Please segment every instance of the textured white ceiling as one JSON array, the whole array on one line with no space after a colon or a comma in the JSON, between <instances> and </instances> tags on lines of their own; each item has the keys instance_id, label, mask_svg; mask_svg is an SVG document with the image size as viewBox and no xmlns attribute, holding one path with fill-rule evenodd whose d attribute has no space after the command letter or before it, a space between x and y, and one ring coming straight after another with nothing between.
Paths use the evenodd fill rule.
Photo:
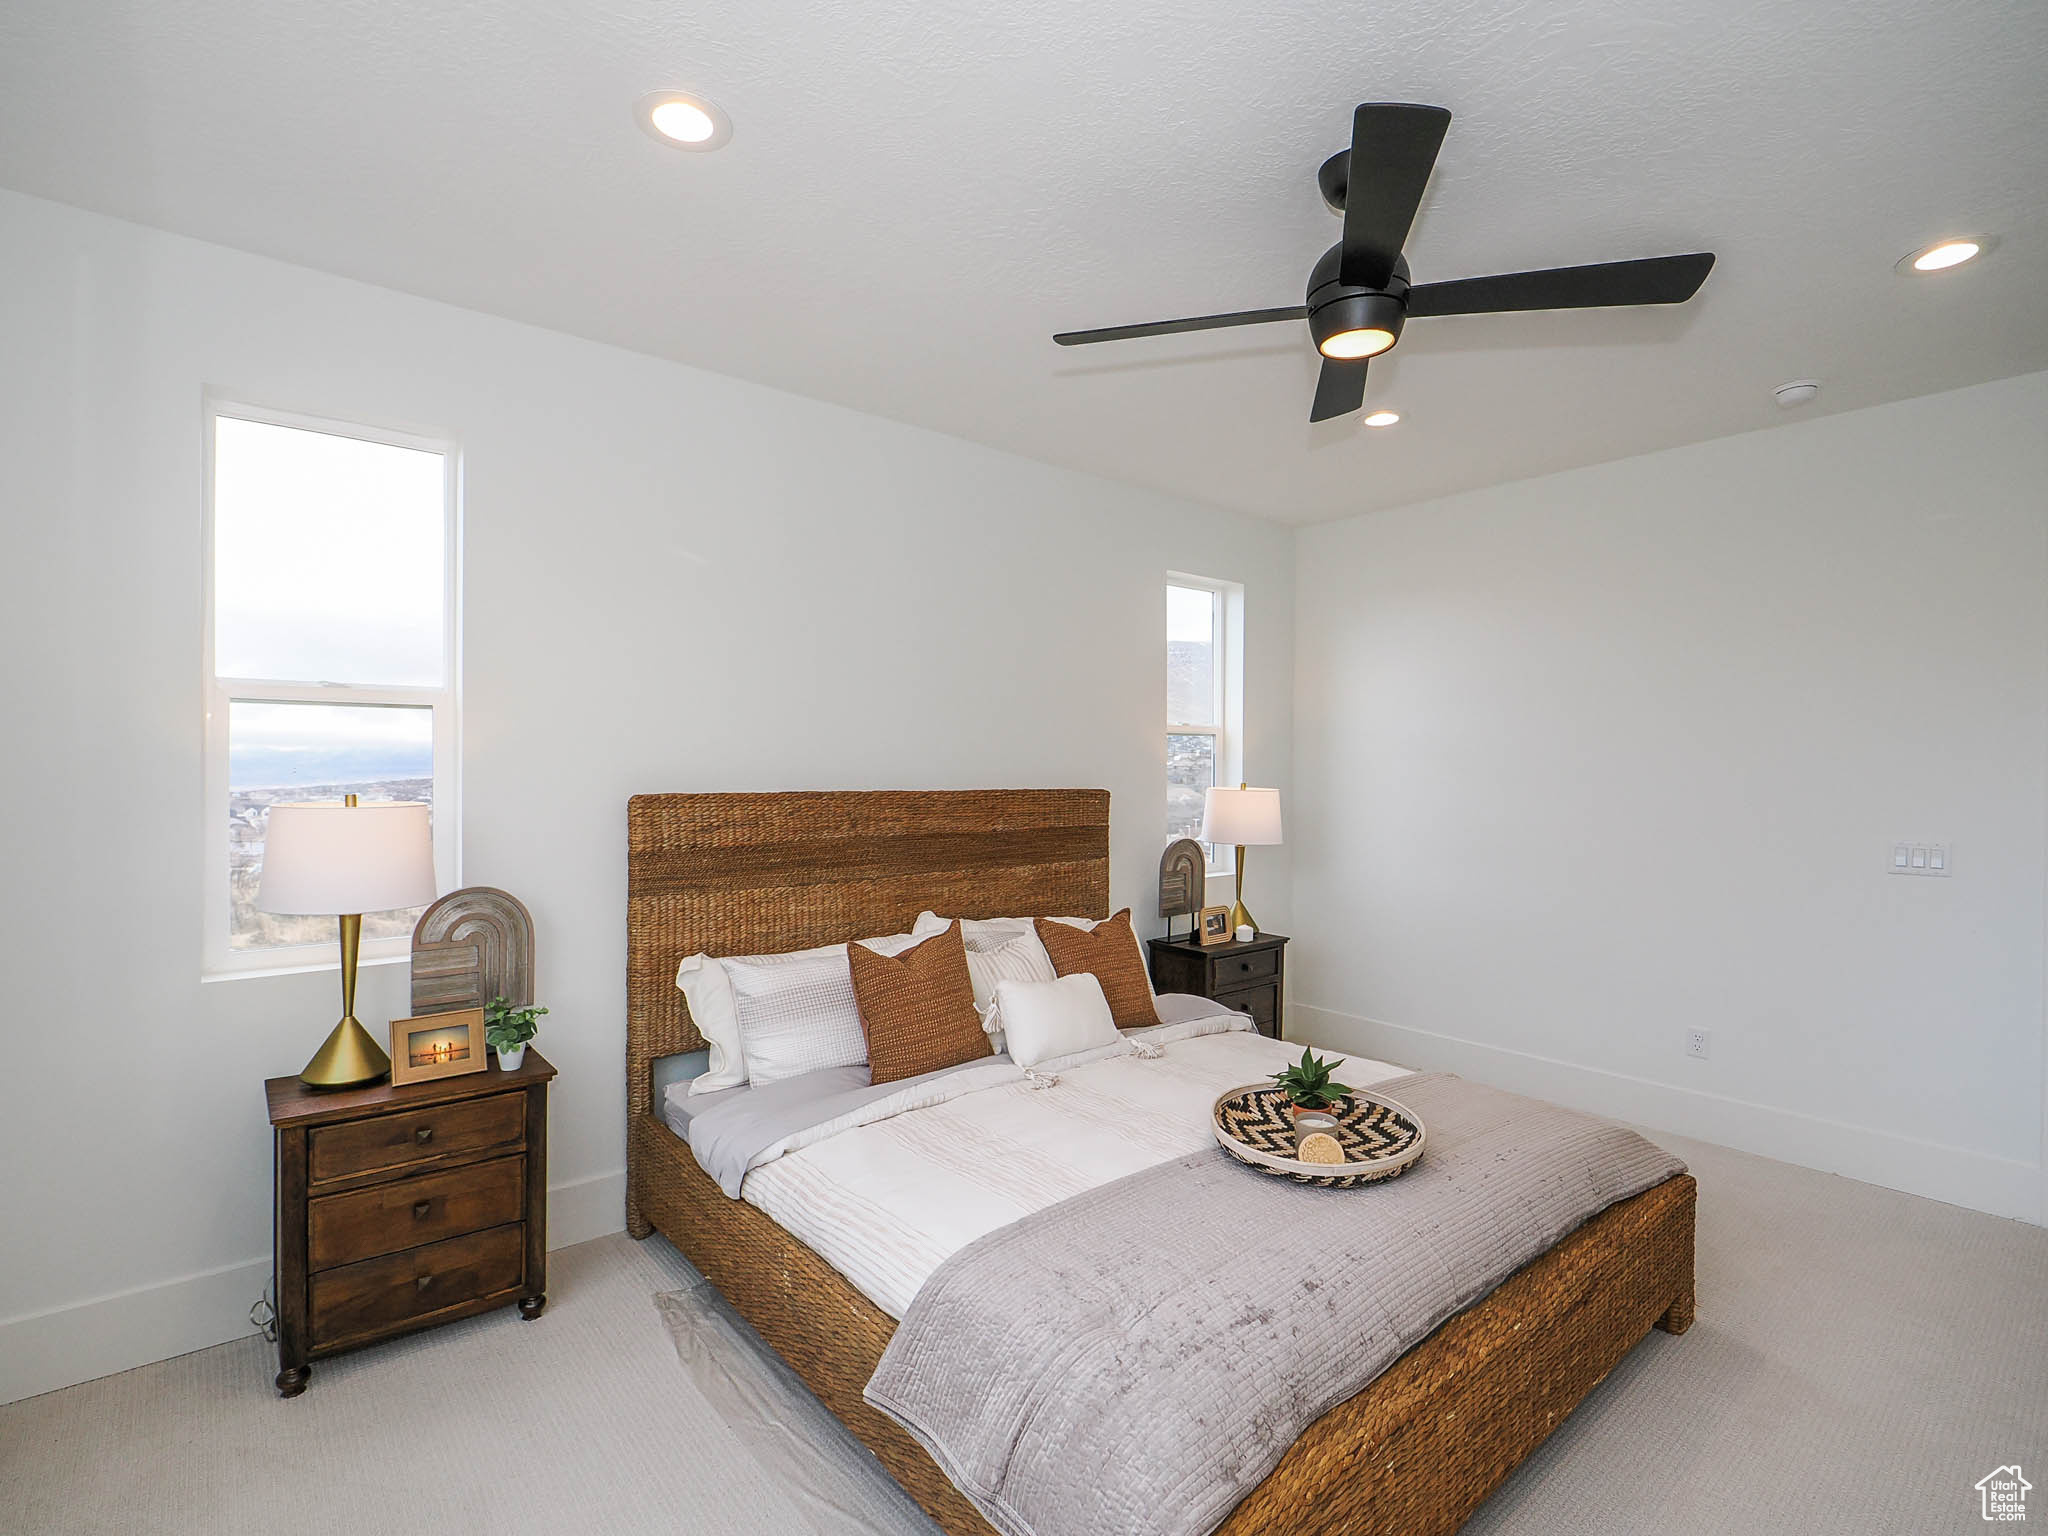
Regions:
<instances>
[{"instance_id":1,"label":"textured white ceiling","mask_svg":"<svg viewBox=\"0 0 2048 1536\"><path fill-rule=\"evenodd\" d=\"M928 0L615 0L398 5L385 0L10 0L0 12L0 184L353 277L740 375L1053 461L1288 520L1315 520L1779 422L1769 390L1793 376L1823 377L1827 412L2048 367L2048 5L2038 0L1308 0L1029 0L939 7ZM1374 372L1368 400L1406 415L1390 432L1306 421L1316 361L1302 325L1065 349L1052 331L1297 301L1310 264L1339 233L1313 182L1363 98L1439 102L1457 114L1408 250L1417 280L1706 248L1721 258L1699 299L1684 308L1418 321ZM651 141L631 120L637 97L668 86L704 91L731 112L736 135L719 154L683 155ZM2004 237L1992 257L1941 278L1904 280L1893 261L1935 235L1981 230Z\"/></svg>"}]
</instances>

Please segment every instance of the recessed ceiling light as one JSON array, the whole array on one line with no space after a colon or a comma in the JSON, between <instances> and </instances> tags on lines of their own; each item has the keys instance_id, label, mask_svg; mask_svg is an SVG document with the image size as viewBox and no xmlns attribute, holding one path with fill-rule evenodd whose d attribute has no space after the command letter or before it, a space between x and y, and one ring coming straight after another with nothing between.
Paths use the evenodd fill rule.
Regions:
<instances>
[{"instance_id":1,"label":"recessed ceiling light","mask_svg":"<svg viewBox=\"0 0 2048 1536\"><path fill-rule=\"evenodd\" d=\"M1810 379L1789 381L1777 387L1773 392L1775 403L1782 409L1791 409L1810 403L1818 397L1821 387L1821 381Z\"/></svg>"},{"instance_id":2,"label":"recessed ceiling light","mask_svg":"<svg viewBox=\"0 0 2048 1536\"><path fill-rule=\"evenodd\" d=\"M701 96L678 91L663 91L644 96L636 105L636 117L649 134L670 147L699 152L715 150L730 140L732 130L729 118L716 104Z\"/></svg>"},{"instance_id":3,"label":"recessed ceiling light","mask_svg":"<svg viewBox=\"0 0 2048 1536\"><path fill-rule=\"evenodd\" d=\"M1911 274L1931 273L1952 268L1973 260L1989 248L1992 242L1989 236L1972 236L1945 239L1911 253L1896 264L1897 270Z\"/></svg>"},{"instance_id":4,"label":"recessed ceiling light","mask_svg":"<svg viewBox=\"0 0 2048 1536\"><path fill-rule=\"evenodd\" d=\"M1363 417L1365 427L1382 428L1396 424L1402 419L1399 413L1391 410L1377 410Z\"/></svg>"}]
</instances>

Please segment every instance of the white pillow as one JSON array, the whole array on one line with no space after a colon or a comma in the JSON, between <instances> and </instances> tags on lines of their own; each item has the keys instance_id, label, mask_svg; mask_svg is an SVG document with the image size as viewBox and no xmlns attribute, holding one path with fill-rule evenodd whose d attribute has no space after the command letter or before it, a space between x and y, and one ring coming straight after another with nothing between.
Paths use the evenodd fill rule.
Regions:
<instances>
[{"instance_id":1,"label":"white pillow","mask_svg":"<svg viewBox=\"0 0 2048 1536\"><path fill-rule=\"evenodd\" d=\"M691 1095L744 1085L748 1079L732 988L723 964L702 952L682 960L675 981L685 997L692 1022L706 1041L709 1055L707 1070L691 1081L687 1090Z\"/></svg>"},{"instance_id":2,"label":"white pillow","mask_svg":"<svg viewBox=\"0 0 2048 1536\"><path fill-rule=\"evenodd\" d=\"M1005 1047L996 989L1001 981L1052 982L1058 975L1035 932L1021 933L992 948L967 950L966 959L976 1005L994 1052L1001 1052Z\"/></svg>"},{"instance_id":3,"label":"white pillow","mask_svg":"<svg viewBox=\"0 0 2048 1536\"><path fill-rule=\"evenodd\" d=\"M1028 917L960 920L964 945L970 951L996 949L1023 935L1036 937L1032 919ZM912 931L919 938L933 936L943 931L953 921L928 910L919 914ZM1080 926L1088 925L1086 919L1059 919Z\"/></svg>"},{"instance_id":4,"label":"white pillow","mask_svg":"<svg viewBox=\"0 0 2048 1536\"><path fill-rule=\"evenodd\" d=\"M996 984L996 997L1011 1057L1016 1066L1028 1068L1046 1060L1117 1043L1121 1039L1099 981L1092 973L1080 972L1051 981L1002 980Z\"/></svg>"},{"instance_id":5,"label":"white pillow","mask_svg":"<svg viewBox=\"0 0 2048 1536\"><path fill-rule=\"evenodd\" d=\"M722 958L699 968L698 974L715 968L724 978L732 1009L732 1048L722 1053L726 1079L738 1070L740 1079L703 1086L710 1074L693 1081L692 1093L746 1081L759 1085L828 1067L865 1064L867 1058L865 1034L860 1023L845 945L841 944L794 952ZM860 941L879 953L894 955L919 942L909 934ZM698 983L715 1015L718 1007L716 984L704 977ZM687 987L693 1018L697 1017L695 1000ZM711 1033L700 1020L699 1029L710 1042Z\"/></svg>"}]
</instances>

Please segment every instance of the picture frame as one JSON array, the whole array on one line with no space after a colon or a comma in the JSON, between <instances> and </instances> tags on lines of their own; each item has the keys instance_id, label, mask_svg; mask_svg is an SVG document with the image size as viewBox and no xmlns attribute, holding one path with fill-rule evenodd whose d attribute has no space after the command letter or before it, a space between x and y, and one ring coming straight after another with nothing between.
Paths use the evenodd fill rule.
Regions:
<instances>
[{"instance_id":1,"label":"picture frame","mask_svg":"<svg viewBox=\"0 0 2048 1536\"><path fill-rule=\"evenodd\" d=\"M1230 922L1230 908L1225 905L1201 907L1198 917L1198 939L1203 946L1212 946L1230 942L1233 934Z\"/></svg>"},{"instance_id":2,"label":"picture frame","mask_svg":"<svg viewBox=\"0 0 2048 1536\"><path fill-rule=\"evenodd\" d=\"M485 1009L469 1008L391 1020L390 1029L390 1073L393 1086L484 1071L488 1064L485 1037Z\"/></svg>"}]
</instances>

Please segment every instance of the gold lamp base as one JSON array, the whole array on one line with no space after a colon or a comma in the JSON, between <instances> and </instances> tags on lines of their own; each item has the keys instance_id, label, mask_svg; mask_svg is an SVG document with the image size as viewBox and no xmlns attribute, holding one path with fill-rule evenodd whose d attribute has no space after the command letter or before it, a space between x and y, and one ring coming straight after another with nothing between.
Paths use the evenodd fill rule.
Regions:
<instances>
[{"instance_id":1,"label":"gold lamp base","mask_svg":"<svg viewBox=\"0 0 2048 1536\"><path fill-rule=\"evenodd\" d=\"M1229 919L1234 937L1237 928L1247 926L1257 931L1259 926L1242 901L1245 867L1246 847L1238 844L1235 848L1235 899L1232 906Z\"/></svg>"},{"instance_id":2,"label":"gold lamp base","mask_svg":"<svg viewBox=\"0 0 2048 1536\"><path fill-rule=\"evenodd\" d=\"M332 1089L362 1085L378 1080L390 1070L389 1056L354 1016L362 915L349 913L338 917L343 1016L301 1073L299 1079L310 1087ZM346 801L352 806L357 798L351 794Z\"/></svg>"},{"instance_id":3,"label":"gold lamp base","mask_svg":"<svg viewBox=\"0 0 2048 1536\"><path fill-rule=\"evenodd\" d=\"M338 1088L362 1085L381 1079L389 1070L389 1056L352 1015L342 1018L300 1074L301 1081L313 1088Z\"/></svg>"}]
</instances>

